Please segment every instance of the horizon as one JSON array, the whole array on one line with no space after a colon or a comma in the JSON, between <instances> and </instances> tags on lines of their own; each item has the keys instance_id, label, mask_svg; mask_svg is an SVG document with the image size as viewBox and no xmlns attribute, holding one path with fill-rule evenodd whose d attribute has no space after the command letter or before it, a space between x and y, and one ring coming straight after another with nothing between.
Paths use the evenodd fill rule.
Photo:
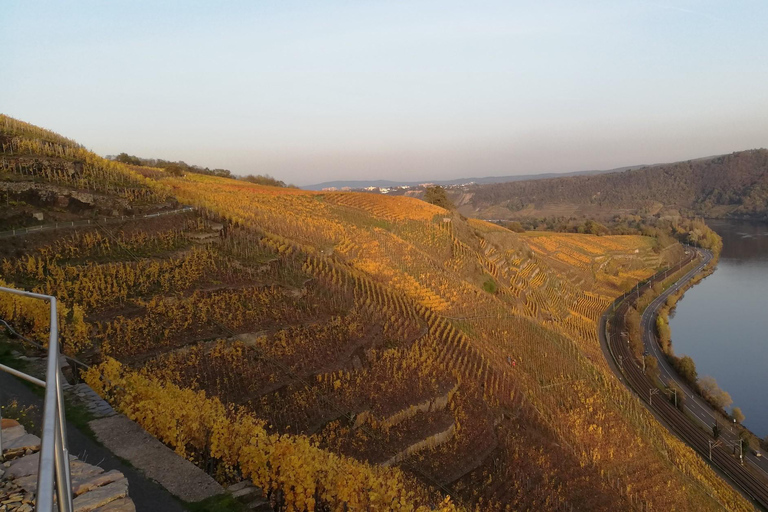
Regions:
<instances>
[{"instance_id":1,"label":"horizon","mask_svg":"<svg viewBox=\"0 0 768 512\"><path fill-rule=\"evenodd\" d=\"M11 79L0 82L0 109L8 115L61 133L104 155L122 153L229 169L237 175L266 174L302 186L350 180L427 181L576 172L686 160L768 146L768 98L761 89L768 79L768 67L762 54L768 7L754 2L729 3L677 1L664 4L595 2L578 8L559 1L548 7L489 2L478 8L456 3L414 2L403 6L376 2L316 4L296 2L273 4L228 3L226 10L204 3L82 2L80 10L54 3L11 2L0 24L0 45L9 49L3 68Z\"/></svg>"}]
</instances>

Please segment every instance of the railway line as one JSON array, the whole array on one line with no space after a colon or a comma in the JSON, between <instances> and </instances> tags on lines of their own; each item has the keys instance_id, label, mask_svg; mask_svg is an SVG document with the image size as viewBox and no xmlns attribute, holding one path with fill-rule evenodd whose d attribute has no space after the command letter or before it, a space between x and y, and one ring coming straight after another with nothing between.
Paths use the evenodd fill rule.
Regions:
<instances>
[{"instance_id":1,"label":"railway line","mask_svg":"<svg viewBox=\"0 0 768 512\"><path fill-rule=\"evenodd\" d=\"M678 409L673 403L644 372L641 366L632 353L627 338L621 334L626 331L626 315L630 306L635 304L642 294L656 283L664 280L667 273L660 272L642 284L618 298L601 317L599 336L610 365L621 381L634 391L650 410L676 435L699 453L731 481L733 485L762 509L768 510L768 475L747 453L742 461L723 445L710 448L710 442L715 442L712 434L707 432L682 410ZM697 274L711 260L711 254L704 251L690 250L687 256L670 270L675 272L698 259L699 264L674 284L671 288L678 289ZM653 322L647 320L642 323L644 339L655 343L655 335L646 331L653 328ZM667 377L671 378L668 365L663 366L666 361L660 359L658 367L667 369ZM664 301L660 299L648 307L658 308ZM648 350L649 354L659 358L660 351ZM692 404L699 409L703 406L699 399ZM692 410L691 414L700 415L701 411ZM650 311L649 315L655 319L655 311Z\"/></svg>"}]
</instances>

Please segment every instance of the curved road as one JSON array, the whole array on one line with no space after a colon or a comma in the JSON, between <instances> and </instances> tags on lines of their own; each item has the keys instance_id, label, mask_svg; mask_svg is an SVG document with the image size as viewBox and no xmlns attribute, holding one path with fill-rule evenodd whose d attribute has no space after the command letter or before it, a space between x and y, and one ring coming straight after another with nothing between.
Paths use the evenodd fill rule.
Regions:
<instances>
[{"instance_id":1,"label":"curved road","mask_svg":"<svg viewBox=\"0 0 768 512\"><path fill-rule=\"evenodd\" d=\"M662 352L655 333L655 324L659 309L666 303L668 297L682 288L711 261L713 256L710 251L698 250L702 258L700 264L667 289L646 308L642 315L641 322L645 350L658 360L661 381L667 386L671 380L686 394L684 408L690 415L700 421L702 427L712 429L715 423L719 424L721 434L719 438L732 454L735 447L738 452L738 435L729 423L728 419L721 414L715 411L713 407L692 390L688 384L678 375ZM744 447L744 460L763 473L768 479L768 460L765 456L757 457L752 450Z\"/></svg>"},{"instance_id":2,"label":"curved road","mask_svg":"<svg viewBox=\"0 0 768 512\"><path fill-rule=\"evenodd\" d=\"M630 304L655 283L665 279L666 273L660 272L643 284L619 297L600 318L599 336L603 350L609 365L620 380L637 394L655 416L666 425L668 429L697 451L731 481L734 486L764 509L768 510L768 462L754 456L746 448L743 465L733 453L733 445L738 436L727 427L721 430L720 445L709 449L714 442L711 431L717 413L683 384L657 346L654 330L654 323L659 309L670 295L681 288L710 262L712 254L707 251L689 249L685 258L669 271L676 271L698 258L698 264L650 304L642 316L643 340L646 350L657 358L664 383L674 380L686 394L684 411L680 411L656 386L644 372L632 354L625 333L625 317Z\"/></svg>"}]
</instances>

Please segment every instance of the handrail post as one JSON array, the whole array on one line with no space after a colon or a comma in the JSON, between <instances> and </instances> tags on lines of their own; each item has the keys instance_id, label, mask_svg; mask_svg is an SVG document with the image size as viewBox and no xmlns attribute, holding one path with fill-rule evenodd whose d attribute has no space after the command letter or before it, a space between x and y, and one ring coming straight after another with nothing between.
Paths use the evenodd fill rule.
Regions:
<instances>
[{"instance_id":1,"label":"handrail post","mask_svg":"<svg viewBox=\"0 0 768 512\"><path fill-rule=\"evenodd\" d=\"M43 418L44 416L41 447L39 459L36 504L36 510L39 512L53 509L54 474L56 455L56 432L58 425L56 385L46 385ZM58 369L58 355L57 351L58 331L58 324L56 302L55 298L50 297L50 326L48 356L46 376L46 383L52 383L57 376ZM60 507L66 505L59 503Z\"/></svg>"}]
</instances>

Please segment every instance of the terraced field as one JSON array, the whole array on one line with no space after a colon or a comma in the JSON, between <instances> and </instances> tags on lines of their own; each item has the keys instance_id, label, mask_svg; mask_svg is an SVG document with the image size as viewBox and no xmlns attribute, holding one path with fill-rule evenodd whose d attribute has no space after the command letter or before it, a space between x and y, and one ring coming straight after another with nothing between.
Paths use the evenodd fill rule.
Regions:
<instances>
[{"instance_id":1,"label":"terraced field","mask_svg":"<svg viewBox=\"0 0 768 512\"><path fill-rule=\"evenodd\" d=\"M520 235L411 198L349 193L315 193L200 175L171 176L158 169L130 168L105 163L89 155L92 168L127 176L147 193L114 194L135 210L180 203L196 208L186 214L30 235L1 246L2 282L61 296L66 350L94 364L84 377L96 390L157 437L226 484L247 477L263 488L276 509L448 509L610 510L638 508L705 510L743 503L692 451L675 442L615 379L605 365L596 335L598 317L615 296L676 256L675 248L655 254L651 238L532 233ZM54 183L60 187L78 187L101 176L96 170L81 178L77 175L79 152L70 141L5 119L4 140L3 183ZM44 312L23 301L0 296L0 316L35 337L45 336ZM42 168L24 164L46 156ZM17 143L19 137L43 141L35 144ZM114 189L99 185L97 194L110 194ZM53 175L45 169L54 163L62 172ZM50 205L47 215L65 215Z\"/></svg>"}]
</instances>

